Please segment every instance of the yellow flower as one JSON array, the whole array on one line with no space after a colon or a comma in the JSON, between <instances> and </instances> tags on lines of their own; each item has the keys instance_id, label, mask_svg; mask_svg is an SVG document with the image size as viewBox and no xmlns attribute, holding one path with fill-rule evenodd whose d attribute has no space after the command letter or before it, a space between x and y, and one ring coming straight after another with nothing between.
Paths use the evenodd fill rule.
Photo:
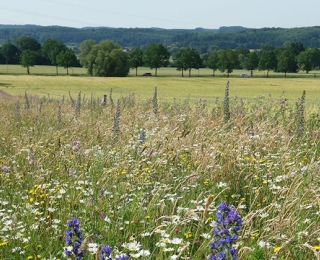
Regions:
<instances>
[{"instance_id":1,"label":"yellow flower","mask_svg":"<svg viewBox=\"0 0 320 260\"><path fill-rule=\"evenodd\" d=\"M275 247L273 252L276 253L282 248L280 247Z\"/></svg>"},{"instance_id":2,"label":"yellow flower","mask_svg":"<svg viewBox=\"0 0 320 260\"><path fill-rule=\"evenodd\" d=\"M33 259L33 256L28 256L27 259Z\"/></svg>"},{"instance_id":3,"label":"yellow flower","mask_svg":"<svg viewBox=\"0 0 320 260\"><path fill-rule=\"evenodd\" d=\"M3 246L4 246L9 242L5 241L4 242L0 242L0 247Z\"/></svg>"},{"instance_id":4,"label":"yellow flower","mask_svg":"<svg viewBox=\"0 0 320 260\"><path fill-rule=\"evenodd\" d=\"M320 246L314 246L313 248L316 250L320 251Z\"/></svg>"},{"instance_id":5,"label":"yellow flower","mask_svg":"<svg viewBox=\"0 0 320 260\"><path fill-rule=\"evenodd\" d=\"M189 231L186 233L185 234L186 239L191 238L192 237L192 233Z\"/></svg>"}]
</instances>

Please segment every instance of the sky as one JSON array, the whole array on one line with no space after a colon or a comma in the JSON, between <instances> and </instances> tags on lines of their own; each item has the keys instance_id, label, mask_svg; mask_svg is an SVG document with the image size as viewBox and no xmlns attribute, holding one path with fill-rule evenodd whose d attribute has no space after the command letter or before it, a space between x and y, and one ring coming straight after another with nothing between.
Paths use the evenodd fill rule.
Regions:
<instances>
[{"instance_id":1,"label":"sky","mask_svg":"<svg viewBox=\"0 0 320 260\"><path fill-rule=\"evenodd\" d=\"M193 29L199 27L210 29L217 29L222 26L241 26L249 28L279 27L286 28L320 26L320 0L314 0L236 0L200 0L196 1L180 0L96 0L90 1L84 0L3 0L0 3L0 24L14 24L18 25L31 24L46 26L57 25L79 28L86 27L94 27L137 28L143 28L158 27L168 29Z\"/></svg>"}]
</instances>

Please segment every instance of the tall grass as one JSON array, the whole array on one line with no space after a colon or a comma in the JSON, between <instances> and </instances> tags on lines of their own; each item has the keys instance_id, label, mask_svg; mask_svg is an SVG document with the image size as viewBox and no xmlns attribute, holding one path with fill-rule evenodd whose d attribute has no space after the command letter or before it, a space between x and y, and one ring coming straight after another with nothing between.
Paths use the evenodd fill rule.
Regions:
<instances>
[{"instance_id":1,"label":"tall grass","mask_svg":"<svg viewBox=\"0 0 320 260\"><path fill-rule=\"evenodd\" d=\"M226 105L222 97L208 104L203 98L194 104L187 100L175 99L171 102L160 102L155 94L146 99L139 99L133 94L121 97L116 105L80 94L72 103L67 92L63 99L57 99L25 95L11 99L1 99L0 180L0 259L63 259L73 238L82 238L78 249L83 251L84 259L99 259L99 250L112 250L112 257L128 255L130 259L207 259L211 252L209 244L213 241L218 207L223 201L228 205L233 205L243 220L236 245L239 259L319 259L320 233L319 175L320 171L319 112L310 112L300 103L299 118L295 106L287 103L285 95L280 98L256 98L250 103L233 96L234 85L230 84L228 91L228 120L225 120ZM78 228L82 231L71 237L70 228ZM308 103L308 90L302 102ZM303 128L300 127L303 108ZM75 259L75 255L70 254L69 259ZM298 103L302 93L296 99Z\"/></svg>"}]
</instances>

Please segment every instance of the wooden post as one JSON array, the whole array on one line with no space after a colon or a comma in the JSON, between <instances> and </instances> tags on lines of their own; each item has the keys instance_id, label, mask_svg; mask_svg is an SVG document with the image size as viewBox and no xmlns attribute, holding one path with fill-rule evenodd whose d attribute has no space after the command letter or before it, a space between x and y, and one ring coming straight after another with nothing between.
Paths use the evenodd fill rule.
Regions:
<instances>
[{"instance_id":1,"label":"wooden post","mask_svg":"<svg viewBox=\"0 0 320 260\"><path fill-rule=\"evenodd\" d=\"M107 95L103 95L103 103L101 104L106 105L107 99Z\"/></svg>"}]
</instances>

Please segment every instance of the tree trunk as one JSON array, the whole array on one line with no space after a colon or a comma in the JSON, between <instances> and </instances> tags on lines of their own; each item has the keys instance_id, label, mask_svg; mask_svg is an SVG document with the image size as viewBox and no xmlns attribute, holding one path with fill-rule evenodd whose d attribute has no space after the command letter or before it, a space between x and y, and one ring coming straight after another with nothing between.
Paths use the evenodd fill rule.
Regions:
<instances>
[{"instance_id":1,"label":"tree trunk","mask_svg":"<svg viewBox=\"0 0 320 260\"><path fill-rule=\"evenodd\" d=\"M30 73L29 66L27 66L27 73L29 76Z\"/></svg>"},{"instance_id":2,"label":"tree trunk","mask_svg":"<svg viewBox=\"0 0 320 260\"><path fill-rule=\"evenodd\" d=\"M137 66L136 68L136 77L137 75Z\"/></svg>"},{"instance_id":3,"label":"tree trunk","mask_svg":"<svg viewBox=\"0 0 320 260\"><path fill-rule=\"evenodd\" d=\"M182 68L181 72L182 70L182 77L184 77L183 70Z\"/></svg>"},{"instance_id":4,"label":"tree trunk","mask_svg":"<svg viewBox=\"0 0 320 260\"><path fill-rule=\"evenodd\" d=\"M191 77L191 69L189 69L189 77Z\"/></svg>"},{"instance_id":5,"label":"tree trunk","mask_svg":"<svg viewBox=\"0 0 320 260\"><path fill-rule=\"evenodd\" d=\"M213 70L213 73L212 75L214 78L215 74L215 70Z\"/></svg>"},{"instance_id":6,"label":"tree trunk","mask_svg":"<svg viewBox=\"0 0 320 260\"><path fill-rule=\"evenodd\" d=\"M157 76L157 68L155 68L155 76Z\"/></svg>"}]
</instances>

